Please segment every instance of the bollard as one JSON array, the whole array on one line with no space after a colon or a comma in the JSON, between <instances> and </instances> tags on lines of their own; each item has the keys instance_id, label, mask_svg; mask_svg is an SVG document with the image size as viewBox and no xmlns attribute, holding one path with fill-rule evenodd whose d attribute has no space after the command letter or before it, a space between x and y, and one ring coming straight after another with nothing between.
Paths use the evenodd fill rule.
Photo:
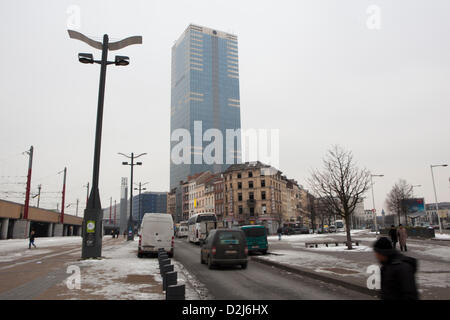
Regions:
<instances>
[{"instance_id":1,"label":"bollard","mask_svg":"<svg viewBox=\"0 0 450 320\"><path fill-rule=\"evenodd\" d=\"M174 265L169 264L167 265L163 265L161 269L161 276L164 277L167 272L171 272L174 271Z\"/></svg>"},{"instance_id":2,"label":"bollard","mask_svg":"<svg viewBox=\"0 0 450 320\"><path fill-rule=\"evenodd\" d=\"M165 265L169 265L171 262L171 260L169 259L162 259L164 260L160 260L159 265L161 271L163 269L161 268Z\"/></svg>"},{"instance_id":3,"label":"bollard","mask_svg":"<svg viewBox=\"0 0 450 320\"><path fill-rule=\"evenodd\" d=\"M183 284L179 284L181 285L170 285L167 287L166 294L166 300L185 300L185 285Z\"/></svg>"},{"instance_id":4,"label":"bollard","mask_svg":"<svg viewBox=\"0 0 450 320\"><path fill-rule=\"evenodd\" d=\"M158 258L160 258L162 256L167 255L167 254L163 249L162 251L158 251Z\"/></svg>"},{"instance_id":5,"label":"bollard","mask_svg":"<svg viewBox=\"0 0 450 320\"><path fill-rule=\"evenodd\" d=\"M158 260L160 261L166 259L168 259L169 258L167 254L165 252L164 254L158 255Z\"/></svg>"},{"instance_id":6,"label":"bollard","mask_svg":"<svg viewBox=\"0 0 450 320\"><path fill-rule=\"evenodd\" d=\"M170 261L171 260L168 259L164 260L163 264L160 264L160 274L163 275L163 270L164 266L166 266L170 265Z\"/></svg>"},{"instance_id":7,"label":"bollard","mask_svg":"<svg viewBox=\"0 0 450 320\"><path fill-rule=\"evenodd\" d=\"M163 277L163 290L166 291L168 286L171 285L176 285L177 283L177 272L173 271L169 271L168 273L167 271Z\"/></svg>"}]
</instances>

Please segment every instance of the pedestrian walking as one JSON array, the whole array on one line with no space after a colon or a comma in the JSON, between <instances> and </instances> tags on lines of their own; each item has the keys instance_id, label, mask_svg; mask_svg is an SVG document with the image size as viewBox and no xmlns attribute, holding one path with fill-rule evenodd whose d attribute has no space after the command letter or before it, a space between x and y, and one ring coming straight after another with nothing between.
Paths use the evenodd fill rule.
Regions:
<instances>
[{"instance_id":1,"label":"pedestrian walking","mask_svg":"<svg viewBox=\"0 0 450 320\"><path fill-rule=\"evenodd\" d=\"M36 246L34 242L35 240L35 232L36 231L32 230L29 237L29 249L31 249L31 245L33 245L36 249Z\"/></svg>"},{"instance_id":2,"label":"pedestrian walking","mask_svg":"<svg viewBox=\"0 0 450 320\"><path fill-rule=\"evenodd\" d=\"M392 247L392 243L387 237L381 237L375 242L373 247L376 258L381 265L380 269L381 283L380 298L383 300L418 300L419 298L415 278L415 274L417 270L417 260L411 257L405 256Z\"/></svg>"},{"instance_id":3,"label":"pedestrian walking","mask_svg":"<svg viewBox=\"0 0 450 320\"><path fill-rule=\"evenodd\" d=\"M282 230L282 229L280 226L277 230L278 237L279 241L281 240Z\"/></svg>"},{"instance_id":4,"label":"pedestrian walking","mask_svg":"<svg viewBox=\"0 0 450 320\"><path fill-rule=\"evenodd\" d=\"M123 233L123 237L126 238L127 232L125 230Z\"/></svg>"},{"instance_id":5,"label":"pedestrian walking","mask_svg":"<svg viewBox=\"0 0 450 320\"><path fill-rule=\"evenodd\" d=\"M393 243L393 248L396 249L396 245L398 241L397 230L395 226L393 225L391 225L391 229L389 231L389 235L391 239L392 245Z\"/></svg>"},{"instance_id":6,"label":"pedestrian walking","mask_svg":"<svg viewBox=\"0 0 450 320\"><path fill-rule=\"evenodd\" d=\"M398 238L401 252L402 251L407 251L407 247L406 243L407 237L407 230L401 225L403 224L399 224L399 228L397 234L398 234Z\"/></svg>"}]
</instances>

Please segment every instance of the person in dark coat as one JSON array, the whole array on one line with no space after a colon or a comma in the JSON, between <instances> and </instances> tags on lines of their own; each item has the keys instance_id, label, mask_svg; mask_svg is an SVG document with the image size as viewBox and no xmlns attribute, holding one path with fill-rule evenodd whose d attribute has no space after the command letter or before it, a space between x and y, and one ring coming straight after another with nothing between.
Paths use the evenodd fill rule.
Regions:
<instances>
[{"instance_id":1,"label":"person in dark coat","mask_svg":"<svg viewBox=\"0 0 450 320\"><path fill-rule=\"evenodd\" d=\"M282 228L280 227L277 229L278 239L281 240L282 230Z\"/></svg>"},{"instance_id":2,"label":"person in dark coat","mask_svg":"<svg viewBox=\"0 0 450 320\"><path fill-rule=\"evenodd\" d=\"M392 247L392 243L387 237L382 237L374 243L373 248L377 259L381 265L381 287L380 298L383 300L419 300L415 277L417 269L417 260L411 257L405 256Z\"/></svg>"},{"instance_id":3,"label":"person in dark coat","mask_svg":"<svg viewBox=\"0 0 450 320\"><path fill-rule=\"evenodd\" d=\"M390 230L389 231L389 235L391 239L393 246L394 249L396 249L396 245L398 241L397 232L397 230L394 225L392 225Z\"/></svg>"},{"instance_id":4,"label":"person in dark coat","mask_svg":"<svg viewBox=\"0 0 450 320\"><path fill-rule=\"evenodd\" d=\"M36 249L36 245L34 244L35 238L35 232L36 231L32 230L29 237L29 249L31 249L31 245L33 245Z\"/></svg>"}]
</instances>

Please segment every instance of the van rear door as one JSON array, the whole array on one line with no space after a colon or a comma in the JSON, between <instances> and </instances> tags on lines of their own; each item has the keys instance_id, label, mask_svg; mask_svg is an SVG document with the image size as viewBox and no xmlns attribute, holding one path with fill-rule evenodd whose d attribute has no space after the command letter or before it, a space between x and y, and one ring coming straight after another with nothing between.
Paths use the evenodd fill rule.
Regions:
<instances>
[{"instance_id":1,"label":"van rear door","mask_svg":"<svg viewBox=\"0 0 450 320\"><path fill-rule=\"evenodd\" d=\"M239 231L221 231L223 232L218 232L215 243L216 249L216 258L221 259L237 259L241 258L244 254L245 240L243 236L243 232Z\"/></svg>"},{"instance_id":2,"label":"van rear door","mask_svg":"<svg viewBox=\"0 0 450 320\"><path fill-rule=\"evenodd\" d=\"M172 225L170 221L164 220L154 219L149 220L145 221L144 228L143 227L142 246L145 247L170 249L173 233L173 229Z\"/></svg>"}]
</instances>

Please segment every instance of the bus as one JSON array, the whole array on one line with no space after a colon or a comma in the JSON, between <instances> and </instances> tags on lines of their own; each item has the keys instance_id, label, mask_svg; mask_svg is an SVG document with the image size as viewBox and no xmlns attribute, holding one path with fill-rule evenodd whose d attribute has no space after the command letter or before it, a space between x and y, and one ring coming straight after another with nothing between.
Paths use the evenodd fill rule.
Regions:
<instances>
[{"instance_id":1,"label":"bus","mask_svg":"<svg viewBox=\"0 0 450 320\"><path fill-rule=\"evenodd\" d=\"M335 222L336 232L345 232L345 225L343 220L336 220Z\"/></svg>"},{"instance_id":2,"label":"bus","mask_svg":"<svg viewBox=\"0 0 450 320\"><path fill-rule=\"evenodd\" d=\"M213 213L199 213L190 217L188 221L188 236L189 242L196 243L196 244L206 239L207 234L208 230L208 226L211 222L213 224L215 229L217 225L217 216Z\"/></svg>"}]
</instances>

